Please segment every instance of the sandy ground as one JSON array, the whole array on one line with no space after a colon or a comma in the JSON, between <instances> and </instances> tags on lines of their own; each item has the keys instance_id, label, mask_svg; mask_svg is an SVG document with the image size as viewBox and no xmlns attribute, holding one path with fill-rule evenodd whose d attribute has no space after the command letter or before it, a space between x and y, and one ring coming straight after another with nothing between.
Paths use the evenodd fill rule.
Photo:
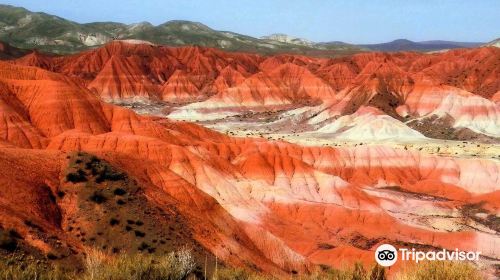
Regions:
<instances>
[{"instance_id":1,"label":"sandy ground","mask_svg":"<svg viewBox=\"0 0 500 280\"><path fill-rule=\"evenodd\" d=\"M428 138L423 140L417 139L413 141L398 141L397 139L380 141L355 141L330 137L316 133L272 133L260 130L250 129L242 129L238 127L233 128L227 125L222 126L218 125L209 125L208 127L231 136L240 137L258 137L270 140L280 140L307 146L353 147L364 145L382 145L400 149L411 150L433 155L464 158L477 158L492 159L500 162L500 144L495 144L478 143L467 141L460 141L433 139Z\"/></svg>"},{"instance_id":2,"label":"sandy ground","mask_svg":"<svg viewBox=\"0 0 500 280\"><path fill-rule=\"evenodd\" d=\"M387 146L399 149L418 151L422 153L441 156L463 158L480 158L500 161L500 144L481 143L473 141L462 141L435 139L431 138L417 139L392 139L379 141L364 139L361 135L360 138L364 140L341 139L331 135L314 132L310 126L297 125L291 122L274 122L281 118L281 112L263 112L259 113L249 113L232 117L225 117L218 119L201 121L195 118L190 120L189 116L183 121L190 121L234 137L254 137L267 139L273 141L285 141L306 146L354 147L362 145L380 145ZM164 117L168 117L169 112L174 108L179 107L163 103L144 104L139 102L130 104L117 104L131 109L140 114L152 115Z\"/></svg>"}]
</instances>

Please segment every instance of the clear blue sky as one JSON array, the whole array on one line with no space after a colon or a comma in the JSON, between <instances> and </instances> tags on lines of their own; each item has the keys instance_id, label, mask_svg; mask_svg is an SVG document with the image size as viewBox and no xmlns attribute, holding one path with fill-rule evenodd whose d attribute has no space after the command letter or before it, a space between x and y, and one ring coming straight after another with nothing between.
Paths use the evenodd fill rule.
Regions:
<instances>
[{"instance_id":1,"label":"clear blue sky","mask_svg":"<svg viewBox=\"0 0 500 280\"><path fill-rule=\"evenodd\" d=\"M284 33L316 41L342 41L354 43L375 43L388 41L399 38L405 38L417 41L436 39L462 41L489 41L500 36L500 0L351 0L223 0L139 0L68 0L64 1L46 0L26 0L8 1L0 0L0 3L21 6L33 11L42 11L82 23L97 21L114 21L128 23L148 21L156 25L169 20L180 19L201 22L217 30L226 30L258 37L274 33Z\"/></svg>"}]
</instances>

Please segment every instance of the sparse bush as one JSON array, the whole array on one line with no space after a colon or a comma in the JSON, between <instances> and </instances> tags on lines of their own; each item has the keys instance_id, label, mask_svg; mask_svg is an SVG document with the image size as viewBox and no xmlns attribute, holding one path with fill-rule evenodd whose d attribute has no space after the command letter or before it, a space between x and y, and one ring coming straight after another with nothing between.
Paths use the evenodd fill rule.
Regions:
<instances>
[{"instance_id":1,"label":"sparse bush","mask_svg":"<svg viewBox=\"0 0 500 280\"><path fill-rule=\"evenodd\" d=\"M97 191L96 190L89 198L90 200L98 204L99 204L103 203L107 201L106 197L102 195L103 194Z\"/></svg>"},{"instance_id":2,"label":"sparse bush","mask_svg":"<svg viewBox=\"0 0 500 280\"><path fill-rule=\"evenodd\" d=\"M178 277L173 279L184 279L188 275L193 272L196 266L194 259L190 250L186 248L181 249L181 250L168 254L166 257L159 260L159 264L163 267L168 267L173 274Z\"/></svg>"},{"instance_id":3,"label":"sparse bush","mask_svg":"<svg viewBox=\"0 0 500 280\"><path fill-rule=\"evenodd\" d=\"M144 232L137 230L134 231L136 237L144 237L146 234Z\"/></svg>"},{"instance_id":4,"label":"sparse bush","mask_svg":"<svg viewBox=\"0 0 500 280\"><path fill-rule=\"evenodd\" d=\"M112 192L116 195L121 196L126 194L126 191L124 189L120 188L117 188Z\"/></svg>"},{"instance_id":5,"label":"sparse bush","mask_svg":"<svg viewBox=\"0 0 500 280\"><path fill-rule=\"evenodd\" d=\"M150 247L149 244L145 243L147 242L142 242L138 248L138 250L142 251L148 249Z\"/></svg>"},{"instance_id":6,"label":"sparse bush","mask_svg":"<svg viewBox=\"0 0 500 280\"><path fill-rule=\"evenodd\" d=\"M105 165L101 163L101 164L93 166L92 169L92 174L96 176L95 179L96 183L100 183L106 181L106 180L115 181L121 180L125 179L125 175L123 173L114 171L114 170L107 165Z\"/></svg>"},{"instance_id":7,"label":"sparse bush","mask_svg":"<svg viewBox=\"0 0 500 280\"><path fill-rule=\"evenodd\" d=\"M66 180L73 183L86 182L87 180L86 175L84 171L80 169L76 170L78 171L68 173L66 176Z\"/></svg>"},{"instance_id":8,"label":"sparse bush","mask_svg":"<svg viewBox=\"0 0 500 280\"><path fill-rule=\"evenodd\" d=\"M115 218L111 218L109 224L112 226L117 225L121 222L119 220Z\"/></svg>"}]
</instances>

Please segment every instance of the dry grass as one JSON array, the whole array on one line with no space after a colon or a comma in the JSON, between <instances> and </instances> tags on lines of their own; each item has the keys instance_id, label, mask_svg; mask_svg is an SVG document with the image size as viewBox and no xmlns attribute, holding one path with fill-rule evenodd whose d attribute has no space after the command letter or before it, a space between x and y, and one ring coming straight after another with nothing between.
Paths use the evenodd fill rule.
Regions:
<instances>
[{"instance_id":1,"label":"dry grass","mask_svg":"<svg viewBox=\"0 0 500 280\"><path fill-rule=\"evenodd\" d=\"M404 268L395 278L397 280L442 280L446 279L461 280L479 280L483 279L480 272L470 264L465 262L437 261L426 261L413 266Z\"/></svg>"},{"instance_id":2,"label":"dry grass","mask_svg":"<svg viewBox=\"0 0 500 280\"><path fill-rule=\"evenodd\" d=\"M116 257L108 255L100 251L95 251L87 252L87 256L85 260L85 271L82 273L64 271L58 267L51 267L47 268L42 265L34 263L27 263L20 264L14 261L0 262L0 280L8 280L103 280L176 280L185 279L195 270L195 263L190 251L185 248L176 252L161 256L142 255L121 255Z\"/></svg>"},{"instance_id":3,"label":"dry grass","mask_svg":"<svg viewBox=\"0 0 500 280\"><path fill-rule=\"evenodd\" d=\"M99 251L88 253L85 265L86 269L82 279L85 280L99 280L103 279L110 280L120 280L124 279L137 280L147 279L156 280L164 280L185 279L190 273L194 271L196 265L190 251L185 248L176 252L161 256L139 255L121 255L117 257L110 257Z\"/></svg>"},{"instance_id":4,"label":"dry grass","mask_svg":"<svg viewBox=\"0 0 500 280\"><path fill-rule=\"evenodd\" d=\"M270 276L266 276L254 273L241 268L223 268L218 270L216 274L215 273L211 280L268 280L275 279Z\"/></svg>"},{"instance_id":5,"label":"dry grass","mask_svg":"<svg viewBox=\"0 0 500 280\"><path fill-rule=\"evenodd\" d=\"M65 271L57 267L45 267L36 263L22 264L10 260L0 263L0 279L20 280L129 280L149 279L154 280L174 280L197 279L194 275L195 263L189 250L184 249L163 256L141 255L129 255L111 256L99 251L88 252L85 262L85 270L77 274L73 271ZM392 278L396 280L478 280L483 279L479 271L469 264L464 262L422 262L417 265L407 266ZM308 275L297 275L288 279L313 280L387 280L384 268L376 266L367 271L359 263L350 268L341 270L324 267ZM268 275L259 274L240 268L220 268L210 280L275 280L278 279Z\"/></svg>"},{"instance_id":6,"label":"dry grass","mask_svg":"<svg viewBox=\"0 0 500 280\"><path fill-rule=\"evenodd\" d=\"M20 264L12 260L8 260L4 262L0 262L0 279L5 280L71 280L76 278L75 274L71 272L65 271L58 267L51 267L47 268L41 265L34 263L24 263Z\"/></svg>"},{"instance_id":7,"label":"dry grass","mask_svg":"<svg viewBox=\"0 0 500 280\"><path fill-rule=\"evenodd\" d=\"M465 262L449 262L436 261L432 262L423 262L413 266L408 266L391 278L395 280L479 280L484 279L480 272L473 266ZM290 279L311 280L384 280L388 279L385 270L379 266L375 266L367 271L359 264L355 264L353 267L340 270L329 268L318 270L307 276L302 275L293 277ZM218 277L214 277L213 280L228 280L232 279L239 280L274 280L277 278L256 274L242 269L224 268L217 273Z\"/></svg>"},{"instance_id":8,"label":"dry grass","mask_svg":"<svg viewBox=\"0 0 500 280\"><path fill-rule=\"evenodd\" d=\"M374 266L367 272L360 263L356 263L353 267L347 267L343 269L337 269L326 267L325 266L322 270L318 270L314 272L305 279L310 280L322 280L326 279L330 280L382 280L386 279L385 269L379 266Z\"/></svg>"}]
</instances>

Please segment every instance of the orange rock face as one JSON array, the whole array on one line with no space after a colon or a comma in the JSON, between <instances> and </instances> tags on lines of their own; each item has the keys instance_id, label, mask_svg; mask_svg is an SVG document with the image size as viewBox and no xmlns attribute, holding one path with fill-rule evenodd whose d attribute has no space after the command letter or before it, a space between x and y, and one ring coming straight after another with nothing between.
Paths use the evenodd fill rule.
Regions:
<instances>
[{"instance_id":1,"label":"orange rock face","mask_svg":"<svg viewBox=\"0 0 500 280\"><path fill-rule=\"evenodd\" d=\"M293 55L279 55L268 57L239 53L226 53L213 49L198 47L185 47L173 48L116 41L97 49L62 57L52 57L35 52L14 61L14 63L39 67L66 75L79 84L98 94L105 100L121 103L126 102L162 102L187 105L177 110L184 120L194 120L185 116L204 114L208 111L226 116L227 111L238 112L288 109L304 106L324 106L310 110L312 115L329 107L329 116L354 114L361 106L371 106L400 121L416 118L437 118L448 123L447 129L482 135L499 138L500 110L497 106L500 69L500 51L496 48L460 49L442 53L424 54L405 52L389 54L385 53L363 53L335 59L315 58ZM420 131L425 135L437 135L433 132ZM460 140L465 137L452 136L451 139Z\"/></svg>"},{"instance_id":2,"label":"orange rock face","mask_svg":"<svg viewBox=\"0 0 500 280\"><path fill-rule=\"evenodd\" d=\"M195 101L199 99L205 99L205 96L190 79L186 73L179 70L177 70L168 80L161 88L161 99L165 101L172 102L186 103Z\"/></svg>"},{"instance_id":3,"label":"orange rock face","mask_svg":"<svg viewBox=\"0 0 500 280\"><path fill-rule=\"evenodd\" d=\"M267 58L256 55L237 53L224 53L218 50L198 47L186 47L172 48L142 44L133 44L117 41L108 44L101 48L66 57L51 57L35 52L17 60L16 63L50 69L72 77L78 77L87 83L94 82L97 92L106 96L111 92L119 97L133 95L133 83L149 83L159 86L164 84L176 70L183 70L189 81L200 89L212 86L218 77L231 80L226 86L233 87L238 85L242 77L246 78L260 72L273 73L277 83L281 79L289 88L296 89L302 78L310 88L323 87L314 85L314 78L324 81L335 92L355 86L365 86L386 87L389 91L401 94L410 92L414 86L421 83L434 86L446 85L462 89L489 99L498 92L499 58L499 48L462 49L436 54L398 53L393 54L377 53L364 53L347 57L331 59L284 55L279 55ZM324 98L328 98L330 94L312 93L308 95L320 95ZM115 77L114 86L105 77ZM115 87L107 90L105 84ZM237 75L233 83L230 77ZM124 82L119 78L130 78ZM298 84L291 84L292 79ZM217 87L219 93L223 88Z\"/></svg>"},{"instance_id":4,"label":"orange rock face","mask_svg":"<svg viewBox=\"0 0 500 280\"><path fill-rule=\"evenodd\" d=\"M36 53L11 63L0 62L0 219L1 225L17 228L33 246L46 251L49 245L31 235L22 221L29 216L40 226L82 251L86 246L62 225L66 215L75 209L52 198L66 183L63 172L67 154L73 151L84 151L99 156L137 180L149 202L161 208L171 204L185 218L194 239L225 262L234 265L251 265L274 274L306 271L316 264L325 264L337 267L360 260L368 265L373 263L373 253L378 244L389 243L399 246L477 250L490 259L500 259L498 227L488 219L498 216L500 183L500 163L496 160L443 157L381 145L350 147L307 147L285 142L251 138L234 138L191 123L176 121L167 118L138 115L131 110L105 103L101 100L161 100L176 103L197 102L200 108L240 107L257 108L288 106L324 107L309 118L324 123L337 114L376 112L373 118L386 114L400 119L406 114L421 116L447 110L460 123L472 117L478 128L492 134L498 130L498 106L494 98L498 90L500 50L493 48L454 51L438 54L398 53L394 54L370 53L335 59L324 59L282 55L271 57L233 53L195 47L172 48L114 42L98 49L67 57L41 57Z\"/></svg>"}]
</instances>

